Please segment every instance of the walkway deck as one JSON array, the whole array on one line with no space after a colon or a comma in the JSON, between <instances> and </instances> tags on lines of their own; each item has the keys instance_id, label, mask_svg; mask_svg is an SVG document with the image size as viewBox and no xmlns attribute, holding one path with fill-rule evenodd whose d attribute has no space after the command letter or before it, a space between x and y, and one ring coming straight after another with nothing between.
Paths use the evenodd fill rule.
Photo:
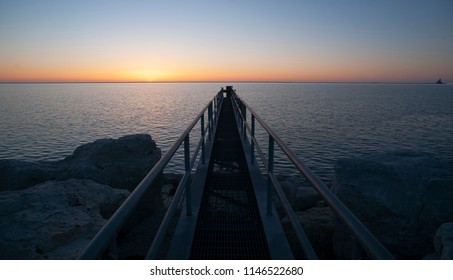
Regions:
<instances>
[{"instance_id":1,"label":"walkway deck","mask_svg":"<svg viewBox=\"0 0 453 280\"><path fill-rule=\"evenodd\" d=\"M198 202L194 197L194 206L199 211L195 211L194 216L181 215L179 225L173 241L173 245L167 257L171 259L278 259L291 259L292 255L280 224L277 217L264 214L266 198L263 192L267 186L258 170L250 169L246 156L233 111L231 98L225 98L220 112L219 119L207 170L199 171L194 176L206 177L202 185L195 179L192 185L192 190L201 189L202 195ZM193 238L191 239L191 228L193 232Z\"/></svg>"}]
</instances>

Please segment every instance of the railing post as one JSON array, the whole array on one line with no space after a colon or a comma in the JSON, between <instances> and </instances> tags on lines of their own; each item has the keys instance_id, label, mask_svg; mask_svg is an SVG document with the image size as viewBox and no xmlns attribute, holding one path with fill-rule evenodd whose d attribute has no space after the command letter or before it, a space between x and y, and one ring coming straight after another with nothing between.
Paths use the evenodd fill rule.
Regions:
<instances>
[{"instance_id":1,"label":"railing post","mask_svg":"<svg viewBox=\"0 0 453 280\"><path fill-rule=\"evenodd\" d=\"M214 103L213 106L212 114L213 122L214 123L216 123L218 119L218 113L219 109L218 104Z\"/></svg>"},{"instance_id":2,"label":"railing post","mask_svg":"<svg viewBox=\"0 0 453 280\"><path fill-rule=\"evenodd\" d=\"M218 107L220 92L216 95L215 100L215 107L217 108Z\"/></svg>"},{"instance_id":3,"label":"railing post","mask_svg":"<svg viewBox=\"0 0 453 280\"><path fill-rule=\"evenodd\" d=\"M216 120L217 120L220 108L219 107L221 101L223 97L223 92L222 92L218 94L216 100L216 107L215 116Z\"/></svg>"},{"instance_id":4,"label":"railing post","mask_svg":"<svg viewBox=\"0 0 453 280\"><path fill-rule=\"evenodd\" d=\"M186 174L190 175L190 150L189 139L189 135L188 133L184 140L184 148L185 166L185 170ZM191 185L188 179L186 186L186 211L188 216L192 216L191 193Z\"/></svg>"},{"instance_id":5,"label":"railing post","mask_svg":"<svg viewBox=\"0 0 453 280\"><path fill-rule=\"evenodd\" d=\"M217 107L218 103L216 98L216 102L213 102L213 114L214 122L216 121L217 115L217 109L218 111Z\"/></svg>"},{"instance_id":6,"label":"railing post","mask_svg":"<svg viewBox=\"0 0 453 280\"><path fill-rule=\"evenodd\" d=\"M212 116L212 104L213 106L212 101L208 107L208 113L209 125L208 136L210 142L211 140L211 136L213 123Z\"/></svg>"},{"instance_id":7,"label":"railing post","mask_svg":"<svg viewBox=\"0 0 453 280\"><path fill-rule=\"evenodd\" d=\"M269 140L268 161L268 170L269 176L268 180L267 193L267 213L268 215L272 215L272 185L270 177L271 174L273 174L274 168L274 140L270 134L269 136Z\"/></svg>"},{"instance_id":8,"label":"railing post","mask_svg":"<svg viewBox=\"0 0 453 280\"><path fill-rule=\"evenodd\" d=\"M214 108L214 121L217 121L217 114L219 109L219 105L220 99L218 98L215 99Z\"/></svg>"},{"instance_id":9,"label":"railing post","mask_svg":"<svg viewBox=\"0 0 453 280\"><path fill-rule=\"evenodd\" d=\"M254 152L254 148L255 144L254 145L255 129L255 117L252 113L251 115L251 155L250 153L251 159L251 164L254 164L255 160Z\"/></svg>"},{"instance_id":10,"label":"railing post","mask_svg":"<svg viewBox=\"0 0 453 280\"><path fill-rule=\"evenodd\" d=\"M234 103L234 109L236 112L237 122L241 130L240 134L241 133L243 132L243 127L244 121L241 115L242 110L240 108L240 104L238 99L234 96L233 95L232 99Z\"/></svg>"},{"instance_id":11,"label":"railing post","mask_svg":"<svg viewBox=\"0 0 453 280\"><path fill-rule=\"evenodd\" d=\"M204 113L203 115L202 113L200 122L201 124L201 136L202 140L201 149L201 160L202 164L205 164L205 138L204 117Z\"/></svg>"},{"instance_id":12,"label":"railing post","mask_svg":"<svg viewBox=\"0 0 453 280\"><path fill-rule=\"evenodd\" d=\"M246 135L246 124L247 120L246 113L246 108L244 104L242 103L241 102L243 121L243 125L242 127L244 139L245 139Z\"/></svg>"}]
</instances>

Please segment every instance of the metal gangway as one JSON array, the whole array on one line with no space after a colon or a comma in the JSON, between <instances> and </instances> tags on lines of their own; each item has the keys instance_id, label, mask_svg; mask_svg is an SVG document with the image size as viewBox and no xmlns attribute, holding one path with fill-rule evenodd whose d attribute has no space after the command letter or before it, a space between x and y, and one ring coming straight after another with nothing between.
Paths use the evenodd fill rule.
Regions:
<instances>
[{"instance_id":1,"label":"metal gangway","mask_svg":"<svg viewBox=\"0 0 453 280\"><path fill-rule=\"evenodd\" d=\"M163 156L101 229L81 255L80 259L116 258L116 239L120 231L131 217L147 191L151 188L175 153L183 146L185 172L180 181L170 205L151 244L145 245L149 249L144 259L293 259L293 254L277 213L273 196L277 197L279 204L288 218L294 233L306 259L318 259L317 255L296 216L274 173L274 151L277 146L295 166L349 230L370 259L393 259L392 255L330 190L288 147L268 125L255 113L253 109L238 96L231 86L227 86L225 91L223 87L201 111L168 151ZM268 135L267 154L264 153L255 136L257 122ZM200 125L200 138L191 157L190 152L190 134L198 124ZM162 246L168 236L170 227L172 229L169 244L162 253ZM250 124L246 119L250 115Z\"/></svg>"}]
</instances>

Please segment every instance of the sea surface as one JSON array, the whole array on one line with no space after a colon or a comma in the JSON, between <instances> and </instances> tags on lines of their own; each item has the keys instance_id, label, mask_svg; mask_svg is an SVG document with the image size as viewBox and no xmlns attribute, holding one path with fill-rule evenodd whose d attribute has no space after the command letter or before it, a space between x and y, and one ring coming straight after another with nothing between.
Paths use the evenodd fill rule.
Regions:
<instances>
[{"instance_id":1,"label":"sea surface","mask_svg":"<svg viewBox=\"0 0 453 280\"><path fill-rule=\"evenodd\" d=\"M339 158L360 156L375 152L409 149L431 153L453 165L453 85L404 84L266 83L238 83L233 85L237 92L270 126L280 137L321 179L328 181L332 180L334 162ZM128 134L149 133L164 153L193 120L199 112L225 84L207 83L143 83L62 83L58 84L0 84L0 159L18 159L30 161L59 160L71 154L79 145L103 138L117 138ZM277 149L277 173L287 175L298 173ZM183 169L182 151L166 167L166 172L179 172ZM267 148L267 139L262 129L258 128L257 134L265 151ZM200 131L198 126L194 133L194 144Z\"/></svg>"}]
</instances>

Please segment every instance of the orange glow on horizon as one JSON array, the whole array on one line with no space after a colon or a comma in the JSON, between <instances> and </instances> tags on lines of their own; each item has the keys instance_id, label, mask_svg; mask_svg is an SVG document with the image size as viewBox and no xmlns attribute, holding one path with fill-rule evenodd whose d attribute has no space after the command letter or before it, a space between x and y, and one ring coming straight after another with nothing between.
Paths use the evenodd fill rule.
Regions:
<instances>
[{"instance_id":1,"label":"orange glow on horizon","mask_svg":"<svg viewBox=\"0 0 453 280\"><path fill-rule=\"evenodd\" d=\"M239 5L225 1L211 1L207 4L188 1L141 1L132 5L123 1L112 1L111 5L91 0L89 5L83 1L30 1L26 6L20 1L7 1L0 11L0 37L2 41L0 49L0 82L249 82L434 82L441 78L448 83L453 80L453 40L451 35L452 18L450 14L451 2L445 1L436 5L421 1L411 6L411 13L406 13L407 5L394 1L383 4L379 3L372 9L362 1L349 5L320 4L316 1L293 1L284 5L277 1L268 1L259 5L245 1ZM423 14L425 20L419 20L418 14ZM234 15L234 20L229 20L228 15Z\"/></svg>"},{"instance_id":2,"label":"orange glow on horizon","mask_svg":"<svg viewBox=\"0 0 453 280\"><path fill-rule=\"evenodd\" d=\"M428 82L442 78L448 81L450 77L440 76L430 77L433 69L405 66L402 62L395 65L373 60L369 61L351 60L334 56L326 56L321 59L315 59L303 56L292 59L284 56L262 59L254 57L237 57L221 56L213 54L199 54L192 56L177 52L173 52L154 54L125 52L114 55L110 54L92 61L89 57L74 58L69 56L62 59L34 59L29 61L16 59L7 60L0 68L0 82ZM414 69L408 72L407 68Z\"/></svg>"},{"instance_id":3,"label":"orange glow on horizon","mask_svg":"<svg viewBox=\"0 0 453 280\"><path fill-rule=\"evenodd\" d=\"M9 72L0 70L0 82L225 82L223 81L238 82L402 82L410 81L415 82L425 82L423 75L411 76L411 77L396 73L387 74L386 69L375 69L367 71L358 67L351 67L350 69L338 67L332 67L326 71L326 67L319 66L318 68L304 69L277 69L269 67L257 67L255 68L251 67L242 67L237 69L233 67L219 67L219 69L181 67L167 70L149 69L142 68L138 70L98 69L92 69L89 71L85 71L77 69L72 69L57 71L53 69L30 69L13 71ZM434 80L439 77L433 77Z\"/></svg>"}]
</instances>

